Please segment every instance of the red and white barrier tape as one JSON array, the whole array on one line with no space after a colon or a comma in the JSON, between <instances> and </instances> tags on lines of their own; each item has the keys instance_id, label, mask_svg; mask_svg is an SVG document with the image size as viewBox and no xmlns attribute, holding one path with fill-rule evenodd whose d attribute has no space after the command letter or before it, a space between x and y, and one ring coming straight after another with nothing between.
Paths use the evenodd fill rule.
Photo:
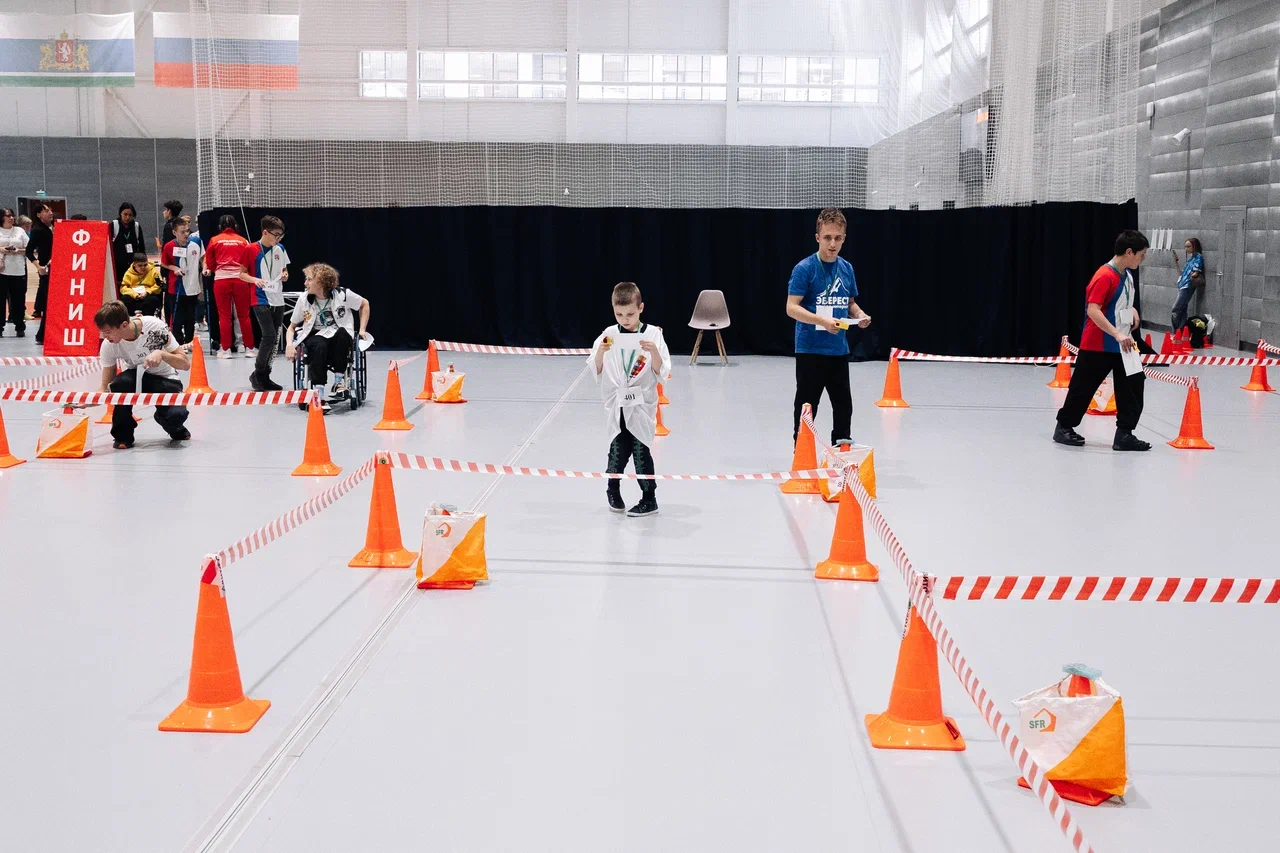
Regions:
<instances>
[{"instance_id":1,"label":"red and white barrier tape","mask_svg":"<svg viewBox=\"0 0 1280 853\"><path fill-rule=\"evenodd\" d=\"M236 406L306 404L314 392L307 390L270 392L229 392L208 394L178 393L111 393L72 391L55 391L18 388L2 388L0 392L0 400L36 402L75 406L121 405L180 406Z\"/></svg>"},{"instance_id":2,"label":"red and white barrier tape","mask_svg":"<svg viewBox=\"0 0 1280 853\"><path fill-rule=\"evenodd\" d=\"M87 363L98 363L99 359L95 356L87 356L85 357L8 357L0 358L0 367L7 366L54 366L75 365Z\"/></svg>"},{"instance_id":3,"label":"red and white barrier tape","mask_svg":"<svg viewBox=\"0 0 1280 853\"><path fill-rule=\"evenodd\" d=\"M1192 376L1186 376L1169 373L1165 371L1156 370L1148 368L1144 368L1144 373L1148 378L1172 384L1180 385L1189 388L1198 388L1198 377Z\"/></svg>"},{"instance_id":4,"label":"red and white barrier tape","mask_svg":"<svg viewBox=\"0 0 1280 853\"><path fill-rule=\"evenodd\" d=\"M1178 355L1141 355L1143 365L1182 365L1244 367L1262 366L1267 367L1280 366L1280 358L1267 358ZM1045 365L1076 362L1074 356L1064 357L1055 356L1037 357L980 357L948 356L917 353L893 348L890 354L900 360L966 363L988 363L992 364L1013 363ZM1068 344L1069 351L1078 356L1079 349Z\"/></svg>"},{"instance_id":5,"label":"red and white barrier tape","mask_svg":"<svg viewBox=\"0 0 1280 853\"><path fill-rule=\"evenodd\" d=\"M1061 342L1062 346L1066 348L1069 353L1073 355L1078 355L1080 351L1078 347L1072 344L1066 336L1063 336Z\"/></svg>"},{"instance_id":6,"label":"red and white barrier tape","mask_svg":"<svg viewBox=\"0 0 1280 853\"><path fill-rule=\"evenodd\" d=\"M425 350L417 354L408 358L396 360L391 360L390 363L394 365L398 369L402 368L419 360L425 357L429 354L429 351Z\"/></svg>"},{"instance_id":7,"label":"red and white barrier tape","mask_svg":"<svg viewBox=\"0 0 1280 853\"><path fill-rule=\"evenodd\" d=\"M935 589L941 586L945 600L999 600L1106 601L1199 603L1280 604L1280 579L1254 578L1196 578L1077 576L957 576L935 579Z\"/></svg>"},{"instance_id":8,"label":"red and white barrier tape","mask_svg":"<svg viewBox=\"0 0 1280 853\"><path fill-rule=\"evenodd\" d=\"M455 352L552 356L588 356L591 352L591 348L542 348L495 346L440 341L436 341L437 352Z\"/></svg>"},{"instance_id":9,"label":"red and white barrier tape","mask_svg":"<svg viewBox=\"0 0 1280 853\"><path fill-rule=\"evenodd\" d=\"M648 475L625 473L611 473L520 467L409 455L404 453L389 453L393 467L408 469L466 473L584 479L614 479L680 481L780 481L795 479L828 479L840 476L842 471L835 469L820 469L805 471L775 472L732 474L660 474Z\"/></svg>"},{"instance_id":10,"label":"red and white barrier tape","mask_svg":"<svg viewBox=\"0 0 1280 853\"><path fill-rule=\"evenodd\" d=\"M1259 348L1266 352L1276 355L1280 355L1280 348L1260 339L1258 343Z\"/></svg>"},{"instance_id":11,"label":"red and white barrier tape","mask_svg":"<svg viewBox=\"0 0 1280 853\"><path fill-rule=\"evenodd\" d=\"M43 388L99 372L98 364L94 360L57 372L6 383L0 383L0 389L36 389Z\"/></svg>"},{"instance_id":12,"label":"red and white barrier tape","mask_svg":"<svg viewBox=\"0 0 1280 853\"><path fill-rule=\"evenodd\" d=\"M890 353L899 360L908 361L921 361L963 363L1003 363L1048 365L1062 362L1071 363L1075 359L1058 356L1030 357L985 357L951 356L930 354L901 350L893 348Z\"/></svg>"},{"instance_id":13,"label":"red and white barrier tape","mask_svg":"<svg viewBox=\"0 0 1280 853\"><path fill-rule=\"evenodd\" d=\"M938 615L925 578L913 567L902 546L881 513L856 476L845 476L846 488L850 488L907 585L911 601L933 636L938 647L987 723L1000 740L1019 771L1077 853L1093 853L1093 849L1071 812L1045 776L1045 770L1031 757L975 674ZM802 417L809 429L816 435L811 415L806 407Z\"/></svg>"},{"instance_id":14,"label":"red and white barrier tape","mask_svg":"<svg viewBox=\"0 0 1280 853\"><path fill-rule=\"evenodd\" d=\"M337 501L372 473L378 457L373 456L336 485L287 512L235 543L217 552L214 556L220 566L225 567L238 560L243 559L300 526Z\"/></svg>"}]
</instances>

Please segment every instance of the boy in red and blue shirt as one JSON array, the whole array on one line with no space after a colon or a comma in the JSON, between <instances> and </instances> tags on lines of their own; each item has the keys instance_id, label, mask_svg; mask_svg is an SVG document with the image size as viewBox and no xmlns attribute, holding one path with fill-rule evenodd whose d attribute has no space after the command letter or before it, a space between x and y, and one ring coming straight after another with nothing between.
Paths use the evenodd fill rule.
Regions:
<instances>
[{"instance_id":1,"label":"boy in red and blue shirt","mask_svg":"<svg viewBox=\"0 0 1280 853\"><path fill-rule=\"evenodd\" d=\"M1117 413L1117 427L1113 443L1113 451L1148 451L1152 445L1133 436L1144 405L1145 376L1141 371L1131 376L1126 373L1121 353L1135 351L1137 346L1132 333L1141 323L1135 304L1135 287L1131 274L1144 260L1149 243L1143 234L1135 230L1126 230L1116 238L1112 260L1100 267L1091 280L1086 293L1087 316L1081 336L1080 350L1065 401L1058 413L1053 441L1070 446L1083 446L1086 440L1073 429L1082 421L1090 401L1109 372L1113 376Z\"/></svg>"}]
</instances>

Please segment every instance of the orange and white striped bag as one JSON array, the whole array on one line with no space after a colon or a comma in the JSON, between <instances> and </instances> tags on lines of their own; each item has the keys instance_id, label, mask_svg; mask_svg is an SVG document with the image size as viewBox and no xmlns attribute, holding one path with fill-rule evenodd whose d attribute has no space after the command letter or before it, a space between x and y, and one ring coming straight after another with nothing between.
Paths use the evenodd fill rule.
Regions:
<instances>
[{"instance_id":1,"label":"orange and white striped bag","mask_svg":"<svg viewBox=\"0 0 1280 853\"><path fill-rule=\"evenodd\" d=\"M834 454L824 454L824 463L833 468L842 468L847 464L852 463L856 465L857 477L872 499L876 499L876 479L874 467L874 451L872 447L863 445L852 445L848 451L838 451ZM823 479L819 481L819 490L825 502L837 502L843 486L843 476L833 479Z\"/></svg>"},{"instance_id":2,"label":"orange and white striped bag","mask_svg":"<svg viewBox=\"0 0 1280 853\"><path fill-rule=\"evenodd\" d=\"M428 507L425 515L421 550L416 566L417 587L421 589L472 589L477 581L488 580L485 547L485 513L462 511L449 507L433 504Z\"/></svg>"},{"instance_id":3,"label":"orange and white striped bag","mask_svg":"<svg viewBox=\"0 0 1280 853\"><path fill-rule=\"evenodd\" d=\"M1112 797L1123 797L1127 784L1127 763L1124 713L1120 694L1100 679L1100 672L1078 664L1064 666L1067 676L1059 682L1021 697L1013 702L1020 715L1019 737L1036 762L1047 769L1046 776L1064 798L1094 806Z\"/></svg>"},{"instance_id":4,"label":"orange and white striped bag","mask_svg":"<svg viewBox=\"0 0 1280 853\"><path fill-rule=\"evenodd\" d=\"M91 455L90 442L89 416L79 409L69 407L44 413L36 451L37 458L84 458Z\"/></svg>"},{"instance_id":5,"label":"orange and white striped bag","mask_svg":"<svg viewBox=\"0 0 1280 853\"><path fill-rule=\"evenodd\" d=\"M445 371L432 372L432 381L433 401L437 403L462 403L466 402L462 395L462 390L465 374L454 371L452 365Z\"/></svg>"}]
</instances>

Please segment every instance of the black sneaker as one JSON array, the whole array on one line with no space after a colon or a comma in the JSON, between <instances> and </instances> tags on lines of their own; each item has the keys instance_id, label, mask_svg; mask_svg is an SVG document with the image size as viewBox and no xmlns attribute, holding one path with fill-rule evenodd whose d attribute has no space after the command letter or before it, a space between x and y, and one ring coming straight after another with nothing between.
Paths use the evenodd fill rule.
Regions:
<instances>
[{"instance_id":1,"label":"black sneaker","mask_svg":"<svg viewBox=\"0 0 1280 853\"><path fill-rule=\"evenodd\" d=\"M191 433L184 426L179 433L170 433L171 440L176 442L187 441L191 439Z\"/></svg>"},{"instance_id":2,"label":"black sneaker","mask_svg":"<svg viewBox=\"0 0 1280 853\"><path fill-rule=\"evenodd\" d=\"M16 332L16 337L19 338L25 338L25 330L20 330Z\"/></svg>"},{"instance_id":3,"label":"black sneaker","mask_svg":"<svg viewBox=\"0 0 1280 853\"><path fill-rule=\"evenodd\" d=\"M116 440L113 444L113 448L117 450L122 450L131 449L134 445L134 440L125 441L121 440Z\"/></svg>"},{"instance_id":4,"label":"black sneaker","mask_svg":"<svg viewBox=\"0 0 1280 853\"><path fill-rule=\"evenodd\" d=\"M651 497L643 497L639 503L626 512L629 518L643 517L657 514L659 509L655 498Z\"/></svg>"},{"instance_id":5,"label":"black sneaker","mask_svg":"<svg viewBox=\"0 0 1280 853\"><path fill-rule=\"evenodd\" d=\"M269 375L260 377L259 381L267 392L275 392L284 390L282 386L270 379Z\"/></svg>"},{"instance_id":6,"label":"black sneaker","mask_svg":"<svg viewBox=\"0 0 1280 853\"><path fill-rule=\"evenodd\" d=\"M267 376L261 376L256 370L250 374L250 384L252 389L257 392L273 392L283 390L282 386L274 382Z\"/></svg>"},{"instance_id":7,"label":"black sneaker","mask_svg":"<svg viewBox=\"0 0 1280 853\"><path fill-rule=\"evenodd\" d=\"M1150 443L1136 438L1131 431L1118 428L1115 434L1113 445L1113 451L1149 451L1153 447Z\"/></svg>"},{"instance_id":8,"label":"black sneaker","mask_svg":"<svg viewBox=\"0 0 1280 853\"><path fill-rule=\"evenodd\" d=\"M620 494L620 490L611 489L607 491L607 498L610 510L616 513L622 513L626 512L626 508Z\"/></svg>"},{"instance_id":9,"label":"black sneaker","mask_svg":"<svg viewBox=\"0 0 1280 853\"><path fill-rule=\"evenodd\" d=\"M1085 438L1076 432L1074 429L1060 425L1055 428L1053 436L1053 440L1057 443L1069 446L1084 446L1086 442Z\"/></svg>"}]
</instances>

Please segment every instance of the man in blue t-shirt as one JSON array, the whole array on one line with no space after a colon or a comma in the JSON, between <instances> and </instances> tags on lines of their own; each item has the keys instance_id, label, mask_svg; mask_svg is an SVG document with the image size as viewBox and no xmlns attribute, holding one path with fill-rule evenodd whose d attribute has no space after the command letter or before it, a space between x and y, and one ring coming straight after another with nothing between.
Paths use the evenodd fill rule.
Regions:
<instances>
[{"instance_id":1,"label":"man in blue t-shirt","mask_svg":"<svg viewBox=\"0 0 1280 853\"><path fill-rule=\"evenodd\" d=\"M869 327L871 319L854 301L858 293L852 265L838 255L846 237L847 220L839 210L827 207L818 215L816 238L820 250L796 265L791 274L786 313L795 320L796 386L793 443L798 433L803 403L808 403L816 419L822 391L826 390L833 409L832 445L852 444L851 429L852 405L848 366L849 350L844 327L852 320L861 328Z\"/></svg>"}]
</instances>

